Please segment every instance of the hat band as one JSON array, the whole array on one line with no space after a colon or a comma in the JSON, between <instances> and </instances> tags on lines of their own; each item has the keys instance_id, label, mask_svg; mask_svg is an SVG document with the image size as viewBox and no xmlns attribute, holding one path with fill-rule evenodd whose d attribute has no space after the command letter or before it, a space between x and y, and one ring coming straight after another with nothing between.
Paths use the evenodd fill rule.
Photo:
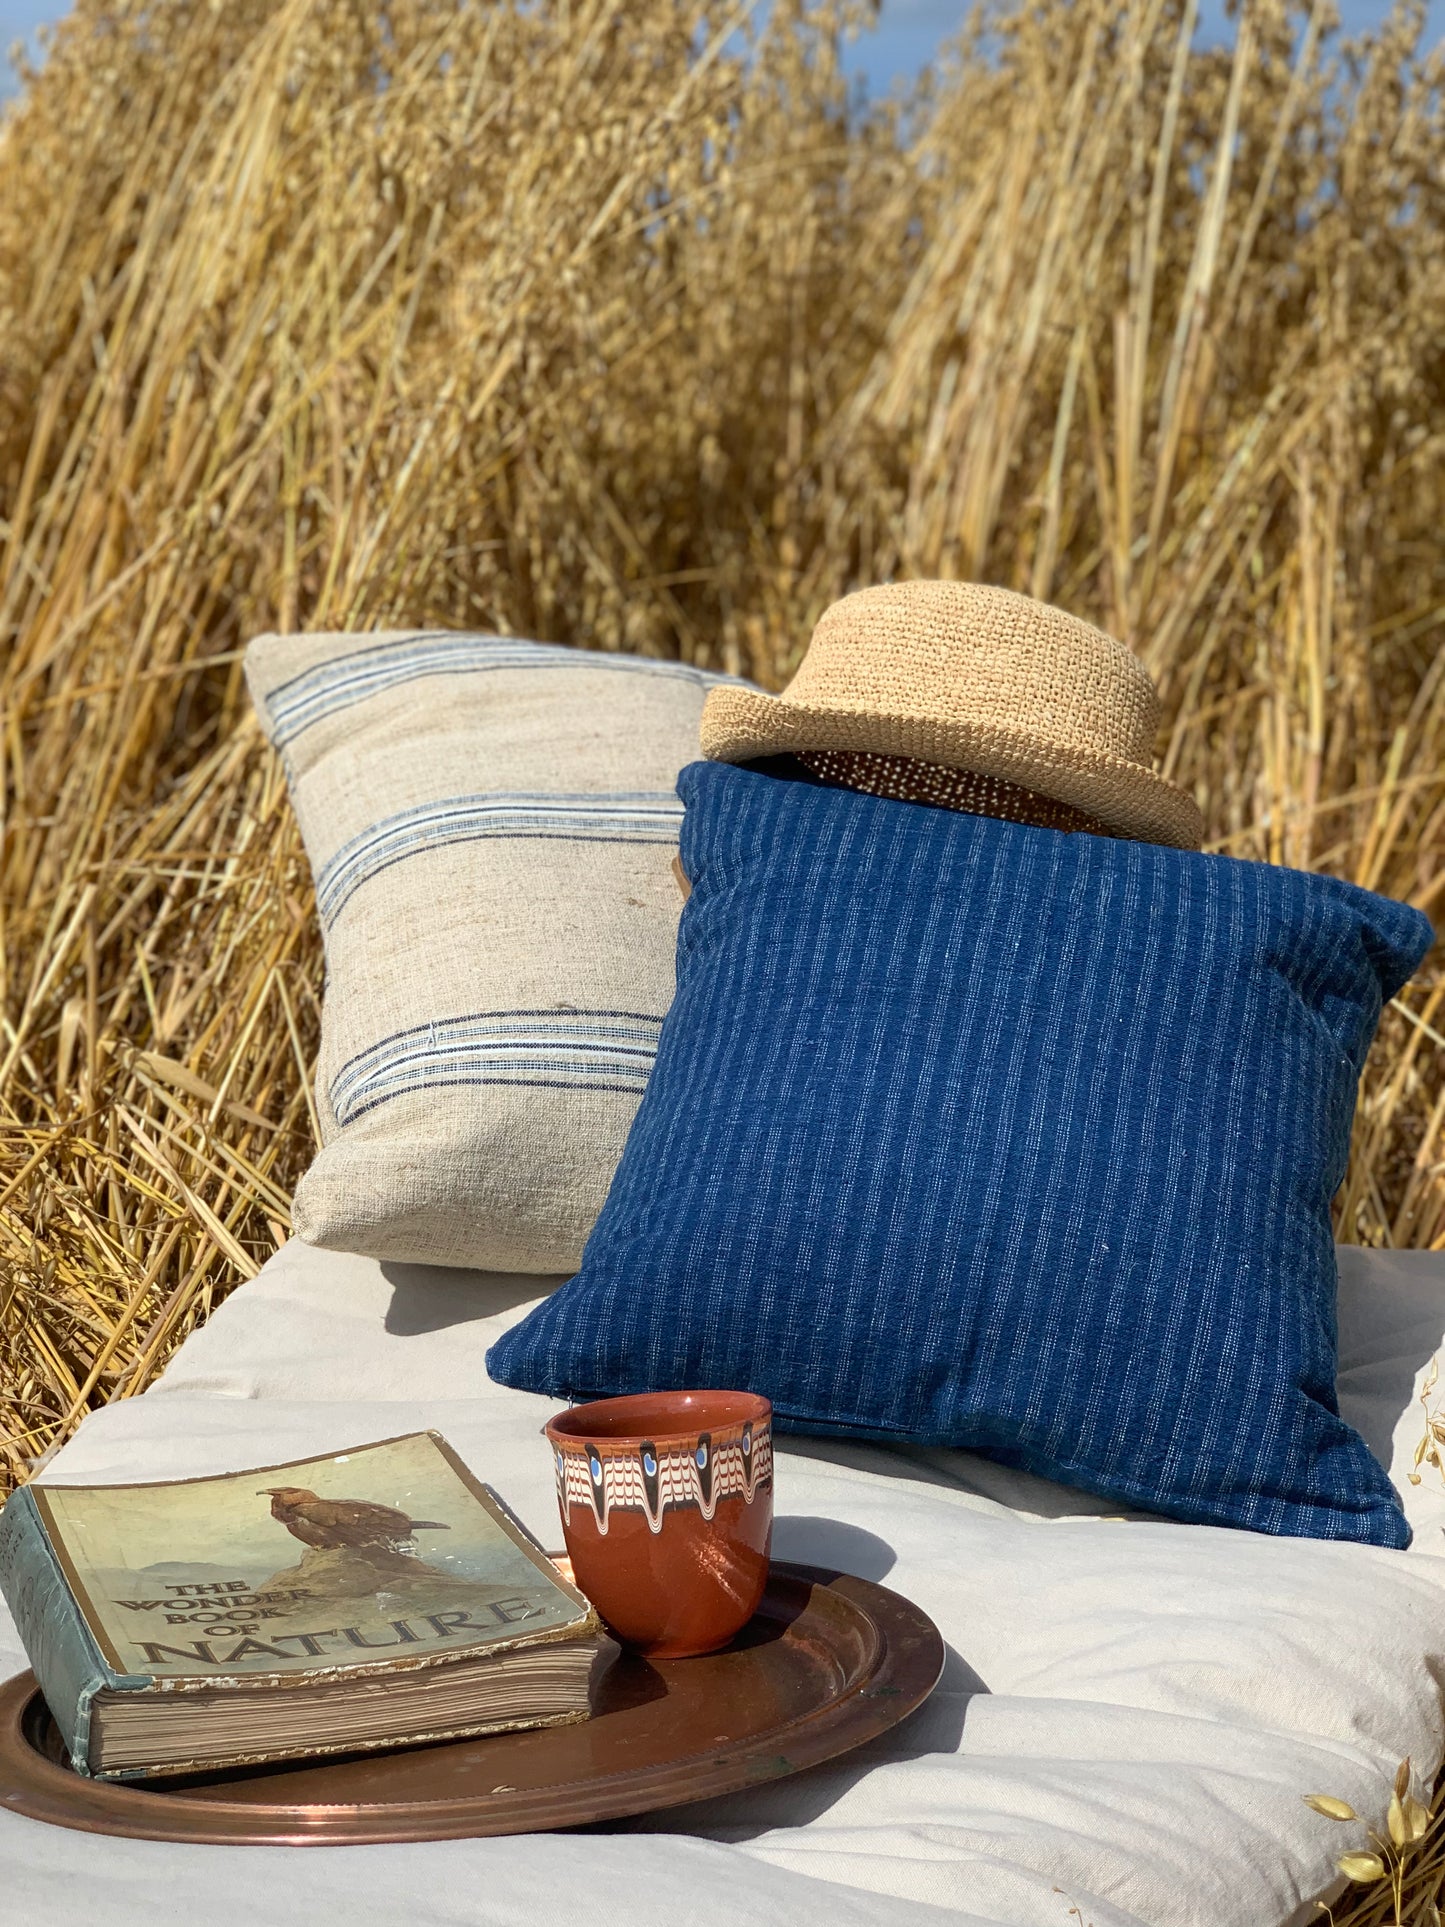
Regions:
<instances>
[{"instance_id":1,"label":"hat band","mask_svg":"<svg viewBox=\"0 0 1445 1927\"><path fill-rule=\"evenodd\" d=\"M797 760L823 783L895 800L924 804L1036 827L1114 837L1124 835L1083 811L1000 778L903 756L867 750L794 750Z\"/></svg>"}]
</instances>

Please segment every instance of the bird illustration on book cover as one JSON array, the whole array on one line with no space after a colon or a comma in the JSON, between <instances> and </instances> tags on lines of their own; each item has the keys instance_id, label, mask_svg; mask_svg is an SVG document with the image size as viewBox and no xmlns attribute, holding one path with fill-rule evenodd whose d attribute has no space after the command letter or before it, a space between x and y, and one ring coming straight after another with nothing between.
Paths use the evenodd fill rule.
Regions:
<instances>
[{"instance_id":1,"label":"bird illustration on book cover","mask_svg":"<svg viewBox=\"0 0 1445 1927\"><path fill-rule=\"evenodd\" d=\"M255 1474L238 1474L143 1486L34 1487L51 1537L63 1552L69 1581L109 1662L120 1671L164 1678L286 1672L421 1658L569 1626L587 1614L586 1603L555 1572L496 1501L434 1435L423 1433Z\"/></svg>"},{"instance_id":2,"label":"bird illustration on book cover","mask_svg":"<svg viewBox=\"0 0 1445 1927\"><path fill-rule=\"evenodd\" d=\"M423 1562L413 1547L417 1533L451 1530L445 1522L411 1518L404 1509L373 1500L327 1499L305 1486L287 1485L260 1489L260 1494L271 1498L270 1515L308 1549L296 1566L277 1572L255 1589L257 1598L352 1597L409 1586L418 1580L449 1579L444 1570Z\"/></svg>"}]
</instances>

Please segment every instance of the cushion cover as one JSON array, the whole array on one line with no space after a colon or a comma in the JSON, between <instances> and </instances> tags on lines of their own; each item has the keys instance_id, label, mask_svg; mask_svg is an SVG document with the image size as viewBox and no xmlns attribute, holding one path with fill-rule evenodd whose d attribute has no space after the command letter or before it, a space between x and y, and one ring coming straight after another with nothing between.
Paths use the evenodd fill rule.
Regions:
<instances>
[{"instance_id":1,"label":"cushion cover","mask_svg":"<svg viewBox=\"0 0 1445 1927\"><path fill-rule=\"evenodd\" d=\"M694 887L679 936L677 991L654 1074L579 1275L492 1348L488 1368L508 1385L572 1397L701 1383L748 1387L771 1397L781 1428L973 1448L1009 1464L1182 1519L1399 1547L1409 1534L1393 1487L1335 1405L1335 1268L1328 1205L1344 1171L1358 1075L1381 1008L1425 953L1430 926L1418 912L1329 878L1143 844L1015 825L699 763L683 772L683 862Z\"/></svg>"},{"instance_id":2,"label":"cushion cover","mask_svg":"<svg viewBox=\"0 0 1445 1927\"><path fill-rule=\"evenodd\" d=\"M671 991L678 897L670 872L681 813L675 774L694 752L708 676L682 665L496 637L443 633L264 637L250 646L246 668L257 710L282 756L316 884L328 973L316 1094L324 1147L296 1193L294 1225L306 1240L381 1257L541 1272L573 1269L600 1206L649 1071Z\"/></svg>"},{"instance_id":3,"label":"cushion cover","mask_svg":"<svg viewBox=\"0 0 1445 1927\"><path fill-rule=\"evenodd\" d=\"M775 1553L879 1578L929 1611L951 1648L942 1684L915 1717L858 1753L722 1799L564 1833L308 1852L122 1840L45 1826L0 1809L0 1864L11 1914L57 1927L154 1927L159 1915L221 1927L292 1927L299 1919L357 1927L517 1927L576 1919L606 1927L795 1927L1179 1927L1310 1927L1342 1884L1334 1860L1382 1828L1396 1765L1407 1753L1428 1786L1445 1733L1437 1681L1445 1661L1445 1561L1434 1554L1445 1504L1438 1476L1406 1491L1418 1526L1410 1553L1088 1515L1121 1510L963 1452L835 1439L779 1442ZM161 1479L258 1466L434 1424L550 1547L561 1542L543 1401L487 1383L483 1352L553 1282L377 1262L291 1243L188 1339L154 1390L95 1413L42 1476L63 1481ZM1419 1412L1411 1393L1445 1327L1445 1255L1341 1250L1342 1387L1362 1365L1382 1437L1402 1423L1410 1465ZM1363 1818L1344 1827L1304 1806L1305 1791L1346 1798ZM26 1663L0 1604L0 1676ZM1391 1337L1357 1360L1346 1349L1350 1328Z\"/></svg>"}]
</instances>

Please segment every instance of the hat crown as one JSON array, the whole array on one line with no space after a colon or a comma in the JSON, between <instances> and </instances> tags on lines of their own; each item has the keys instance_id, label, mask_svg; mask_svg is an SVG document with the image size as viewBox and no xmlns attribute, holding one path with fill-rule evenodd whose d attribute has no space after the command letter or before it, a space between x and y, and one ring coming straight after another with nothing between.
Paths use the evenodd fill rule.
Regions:
<instances>
[{"instance_id":1,"label":"hat crown","mask_svg":"<svg viewBox=\"0 0 1445 1927\"><path fill-rule=\"evenodd\" d=\"M1100 752L1150 768L1160 712L1156 691L1142 664L1123 644L1086 622L1018 593L963 581L903 582L855 591L827 608L816 626L807 652L785 693L788 702L843 712L870 710L981 729L1023 730L1075 750Z\"/></svg>"}]
</instances>

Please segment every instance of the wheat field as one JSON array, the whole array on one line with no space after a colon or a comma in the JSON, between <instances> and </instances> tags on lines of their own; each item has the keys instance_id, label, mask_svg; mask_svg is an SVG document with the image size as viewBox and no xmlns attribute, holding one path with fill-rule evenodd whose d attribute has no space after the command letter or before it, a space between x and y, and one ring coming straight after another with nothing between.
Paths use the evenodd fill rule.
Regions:
<instances>
[{"instance_id":1,"label":"wheat field","mask_svg":"<svg viewBox=\"0 0 1445 1927\"><path fill-rule=\"evenodd\" d=\"M1026 590L1099 622L1140 651L1164 693L1163 767L1199 797L1213 850L1312 868L1445 911L1445 63L1420 51L1423 8L1403 5L1371 41L1342 44L1332 9L1248 0L1232 49L1195 47L1196 0L1022 0L968 26L909 99L871 108L850 93L838 55L865 6L780 0L765 20L707 0L392 0L80 0L0 124L0 973L0 1484L21 1479L95 1406L144 1391L176 1344L286 1236L290 1190L312 1151L321 960L308 876L278 769L247 708L238 656L257 630L451 625L681 658L782 684L830 599L889 576L965 576ZM1445 973L1437 955L1387 1012L1367 1072L1337 1226L1347 1241L1445 1249ZM1445 1854L1441 1819L1335 1920L1434 1920Z\"/></svg>"}]
</instances>

